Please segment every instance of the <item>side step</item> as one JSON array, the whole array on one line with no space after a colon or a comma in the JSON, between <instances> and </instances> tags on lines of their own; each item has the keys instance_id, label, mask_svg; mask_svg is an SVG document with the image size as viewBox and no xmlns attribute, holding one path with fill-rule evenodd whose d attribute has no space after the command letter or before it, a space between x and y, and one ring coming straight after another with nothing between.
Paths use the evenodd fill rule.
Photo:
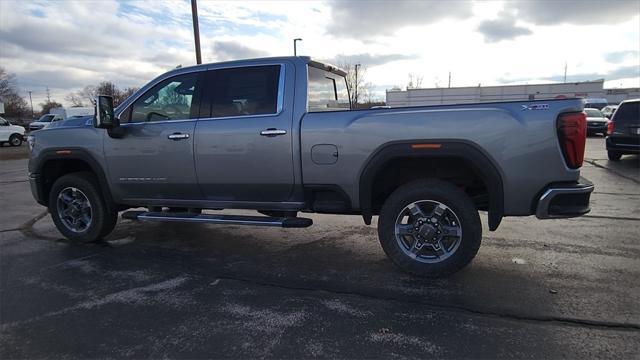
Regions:
<instances>
[{"instance_id":1,"label":"side step","mask_svg":"<svg viewBox=\"0 0 640 360\"><path fill-rule=\"evenodd\" d=\"M155 212L134 211L125 211L121 217L125 219L147 221L176 222L187 222L216 224L239 225L267 226L289 228L302 228L311 226L313 223L312 219L296 217L278 217L256 216L230 215L219 215L207 214L185 213Z\"/></svg>"}]
</instances>

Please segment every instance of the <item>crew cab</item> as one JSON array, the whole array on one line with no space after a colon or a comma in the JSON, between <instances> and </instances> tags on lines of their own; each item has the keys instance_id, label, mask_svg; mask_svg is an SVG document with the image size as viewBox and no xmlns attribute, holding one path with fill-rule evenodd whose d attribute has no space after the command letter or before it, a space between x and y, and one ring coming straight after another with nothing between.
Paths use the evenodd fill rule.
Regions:
<instances>
[{"instance_id":1,"label":"crew cab","mask_svg":"<svg viewBox=\"0 0 640 360\"><path fill-rule=\"evenodd\" d=\"M175 69L156 78L114 109L110 97L98 96L94 127L46 128L29 138L31 149L29 168L32 194L40 204L47 206L59 231L71 240L84 242L97 240L113 231L118 215L134 220L292 227L308 227L313 220L298 216L300 212L359 215L368 226L377 215L378 235L383 250L398 267L413 274L432 277L445 276L460 270L474 258L481 243L482 231L479 211L487 211L489 230L495 231L504 217L534 215L541 219L579 216L588 212L593 185L580 177L587 129L582 99L549 100L352 110L344 70L303 57L280 57L199 65ZM254 216L216 214L219 209L251 209L260 212ZM146 211L127 210L144 207Z\"/></svg>"}]
</instances>

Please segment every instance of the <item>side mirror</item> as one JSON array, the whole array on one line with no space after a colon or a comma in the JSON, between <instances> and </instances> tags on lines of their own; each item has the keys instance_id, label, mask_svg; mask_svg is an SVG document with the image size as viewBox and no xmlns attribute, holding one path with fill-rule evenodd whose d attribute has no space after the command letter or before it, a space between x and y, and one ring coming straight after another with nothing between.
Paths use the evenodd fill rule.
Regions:
<instances>
[{"instance_id":1,"label":"side mirror","mask_svg":"<svg viewBox=\"0 0 640 360\"><path fill-rule=\"evenodd\" d=\"M109 129L113 129L119 127L119 120L114 116L113 99L111 96L98 95L96 99L96 109L94 121L94 127L99 128Z\"/></svg>"}]
</instances>

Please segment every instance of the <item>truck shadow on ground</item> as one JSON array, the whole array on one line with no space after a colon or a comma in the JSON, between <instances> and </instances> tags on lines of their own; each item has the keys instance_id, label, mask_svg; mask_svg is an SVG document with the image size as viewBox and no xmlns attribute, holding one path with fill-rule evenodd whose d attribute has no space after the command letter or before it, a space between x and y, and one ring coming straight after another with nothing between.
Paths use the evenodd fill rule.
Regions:
<instances>
[{"instance_id":1,"label":"truck shadow on ground","mask_svg":"<svg viewBox=\"0 0 640 360\"><path fill-rule=\"evenodd\" d=\"M483 261L481 252L476 261L460 272L445 279L423 279L401 272L386 258L377 240L374 227L336 227L322 226L313 230L299 230L247 227L225 227L201 225L150 223L134 223L125 221L119 225L116 232L107 239L127 238L136 240L120 245L109 245L100 255L113 260L123 257L127 259L127 267L132 271L154 268L174 274L183 273L211 282L220 279L290 290L330 293L375 299L392 300L482 314L546 321L565 318L561 310L554 307L557 299L539 279L521 271L510 271Z\"/></svg>"}]
</instances>

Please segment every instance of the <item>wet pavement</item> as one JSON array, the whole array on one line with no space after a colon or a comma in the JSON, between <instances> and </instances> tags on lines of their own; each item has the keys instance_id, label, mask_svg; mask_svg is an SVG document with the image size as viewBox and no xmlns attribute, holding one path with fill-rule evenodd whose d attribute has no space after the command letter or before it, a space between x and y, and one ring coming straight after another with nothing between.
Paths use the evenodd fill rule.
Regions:
<instances>
[{"instance_id":1,"label":"wet pavement","mask_svg":"<svg viewBox=\"0 0 640 360\"><path fill-rule=\"evenodd\" d=\"M591 214L578 219L538 221L535 217L505 218L497 232L488 232L485 221L482 247L471 265L448 279L424 280L399 272L386 258L378 242L374 226L365 226L358 216L310 215L315 225L308 229L291 229L121 221L104 244L74 245L63 240L42 208L32 200L26 179L26 160L0 160L0 198L4 206L0 214L0 358L64 357L69 358L139 357L165 358L426 358L636 358L640 357L640 168L638 156L625 156L618 164L606 160L603 138L589 138L583 176L595 183Z\"/></svg>"}]
</instances>

